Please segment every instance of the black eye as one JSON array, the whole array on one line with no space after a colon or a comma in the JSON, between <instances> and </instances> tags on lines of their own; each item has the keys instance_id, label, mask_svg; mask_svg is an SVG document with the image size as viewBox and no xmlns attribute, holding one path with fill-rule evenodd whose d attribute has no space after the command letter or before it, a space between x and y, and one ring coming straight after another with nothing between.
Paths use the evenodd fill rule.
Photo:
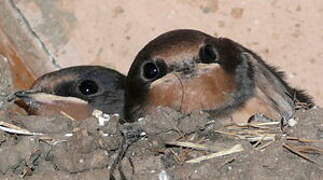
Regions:
<instances>
[{"instance_id":1,"label":"black eye","mask_svg":"<svg viewBox=\"0 0 323 180\"><path fill-rule=\"evenodd\" d=\"M151 80L151 79L155 79L159 74L159 70L156 64L151 62L144 64L143 69L143 76L148 79Z\"/></svg>"},{"instance_id":2,"label":"black eye","mask_svg":"<svg viewBox=\"0 0 323 180\"><path fill-rule=\"evenodd\" d=\"M79 86L79 89L82 94L87 96L90 95L94 94L98 92L99 88L96 82L95 82L91 80L86 80L82 82L81 82Z\"/></svg>"},{"instance_id":3,"label":"black eye","mask_svg":"<svg viewBox=\"0 0 323 180\"><path fill-rule=\"evenodd\" d=\"M211 63L215 63L218 57L218 55L215 48L211 45L208 44L204 46L200 49L199 56L202 63L207 63L207 64Z\"/></svg>"}]
</instances>

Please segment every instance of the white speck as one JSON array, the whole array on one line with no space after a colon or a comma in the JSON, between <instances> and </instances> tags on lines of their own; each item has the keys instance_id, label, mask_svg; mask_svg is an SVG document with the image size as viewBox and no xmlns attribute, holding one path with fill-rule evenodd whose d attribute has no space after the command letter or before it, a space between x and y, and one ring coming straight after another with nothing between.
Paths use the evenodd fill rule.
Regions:
<instances>
[{"instance_id":1,"label":"white speck","mask_svg":"<svg viewBox=\"0 0 323 180\"><path fill-rule=\"evenodd\" d=\"M5 56L0 55L0 56L7 64L8 60Z\"/></svg>"},{"instance_id":2,"label":"white speck","mask_svg":"<svg viewBox=\"0 0 323 180\"><path fill-rule=\"evenodd\" d=\"M164 170L162 170L159 174L158 176L159 180L169 180L169 178L166 171Z\"/></svg>"},{"instance_id":3,"label":"white speck","mask_svg":"<svg viewBox=\"0 0 323 180\"><path fill-rule=\"evenodd\" d=\"M120 115L116 113L117 114L113 114L113 117L115 117L119 118L120 116Z\"/></svg>"},{"instance_id":4,"label":"white speck","mask_svg":"<svg viewBox=\"0 0 323 180\"><path fill-rule=\"evenodd\" d=\"M198 172L198 170L194 170L194 173L197 174Z\"/></svg>"},{"instance_id":5,"label":"white speck","mask_svg":"<svg viewBox=\"0 0 323 180\"><path fill-rule=\"evenodd\" d=\"M84 159L80 159L79 162L82 163L84 162Z\"/></svg>"},{"instance_id":6,"label":"white speck","mask_svg":"<svg viewBox=\"0 0 323 180\"><path fill-rule=\"evenodd\" d=\"M102 116L103 118L108 119L110 118L110 115L108 114L103 113Z\"/></svg>"},{"instance_id":7,"label":"white speck","mask_svg":"<svg viewBox=\"0 0 323 180\"><path fill-rule=\"evenodd\" d=\"M143 116L142 118L141 116L140 119L139 117L137 121L139 122L144 120Z\"/></svg>"},{"instance_id":8,"label":"white speck","mask_svg":"<svg viewBox=\"0 0 323 180\"><path fill-rule=\"evenodd\" d=\"M67 133L63 136L68 137L72 137L73 135L73 133Z\"/></svg>"},{"instance_id":9,"label":"white speck","mask_svg":"<svg viewBox=\"0 0 323 180\"><path fill-rule=\"evenodd\" d=\"M147 133L143 132L139 135L141 136L145 136L146 134Z\"/></svg>"},{"instance_id":10,"label":"white speck","mask_svg":"<svg viewBox=\"0 0 323 180\"><path fill-rule=\"evenodd\" d=\"M107 133L103 133L102 136L104 137L108 137L110 135Z\"/></svg>"},{"instance_id":11,"label":"white speck","mask_svg":"<svg viewBox=\"0 0 323 180\"><path fill-rule=\"evenodd\" d=\"M293 118L292 118L288 120L288 125L291 127L295 126L297 123L297 121Z\"/></svg>"},{"instance_id":12,"label":"white speck","mask_svg":"<svg viewBox=\"0 0 323 180\"><path fill-rule=\"evenodd\" d=\"M151 173L155 173L156 171L155 170L151 170Z\"/></svg>"},{"instance_id":13,"label":"white speck","mask_svg":"<svg viewBox=\"0 0 323 180\"><path fill-rule=\"evenodd\" d=\"M102 111L95 109L92 113L93 116L97 117L102 115L104 113Z\"/></svg>"},{"instance_id":14,"label":"white speck","mask_svg":"<svg viewBox=\"0 0 323 180\"><path fill-rule=\"evenodd\" d=\"M232 170L232 167L230 166L228 166L228 170Z\"/></svg>"},{"instance_id":15,"label":"white speck","mask_svg":"<svg viewBox=\"0 0 323 180\"><path fill-rule=\"evenodd\" d=\"M111 118L109 114L106 114L99 110L95 109L92 114L92 115L98 119L98 122L99 126L104 126L110 119Z\"/></svg>"},{"instance_id":16,"label":"white speck","mask_svg":"<svg viewBox=\"0 0 323 180\"><path fill-rule=\"evenodd\" d=\"M148 140L148 138L146 137L143 137L139 139L143 140Z\"/></svg>"}]
</instances>

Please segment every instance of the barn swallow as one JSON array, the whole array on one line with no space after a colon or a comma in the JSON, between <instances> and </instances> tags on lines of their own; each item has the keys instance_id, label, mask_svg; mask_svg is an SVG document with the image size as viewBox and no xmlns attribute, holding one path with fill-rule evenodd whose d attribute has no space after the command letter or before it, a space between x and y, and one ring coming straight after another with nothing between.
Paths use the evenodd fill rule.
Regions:
<instances>
[{"instance_id":1,"label":"barn swallow","mask_svg":"<svg viewBox=\"0 0 323 180\"><path fill-rule=\"evenodd\" d=\"M112 114L118 113L123 118L124 99L125 87L124 89L125 76L117 71L107 68L99 66L76 66L62 69L52 72L46 74L37 79L29 90L15 92L15 96L22 100L27 107L25 109L31 114L47 114L57 113L57 111L62 112L76 119L84 119L90 116L94 108L97 109L105 113Z\"/></svg>"},{"instance_id":2,"label":"barn swallow","mask_svg":"<svg viewBox=\"0 0 323 180\"><path fill-rule=\"evenodd\" d=\"M205 111L214 117L228 117L235 122L239 122L247 120L255 114L261 114L271 119L276 120L283 118L289 119L293 116L296 105L296 101L304 104L313 105L312 99L302 91L289 86L284 79L283 73L268 65L257 55L250 50L235 42L226 38L216 38L202 32L194 30L184 30L171 31L161 35L149 42L137 55L129 70L126 81L126 98L125 111L126 119L130 122L136 121L140 117L144 116L155 111L156 107L163 106L169 107L186 114L196 111Z\"/></svg>"}]
</instances>

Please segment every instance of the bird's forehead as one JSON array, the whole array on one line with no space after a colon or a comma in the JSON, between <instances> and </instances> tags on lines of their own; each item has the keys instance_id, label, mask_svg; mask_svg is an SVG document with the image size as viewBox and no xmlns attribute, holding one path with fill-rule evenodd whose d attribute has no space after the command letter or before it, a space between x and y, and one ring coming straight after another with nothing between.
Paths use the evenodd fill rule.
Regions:
<instances>
[{"instance_id":1,"label":"bird's forehead","mask_svg":"<svg viewBox=\"0 0 323 180\"><path fill-rule=\"evenodd\" d=\"M150 56L154 59L162 59L168 64L172 64L185 60L189 60L197 56L200 48L203 43L203 42L195 40L187 41L184 40L180 41L172 41L162 44L162 46L157 47L152 51L151 52Z\"/></svg>"},{"instance_id":2,"label":"bird's forehead","mask_svg":"<svg viewBox=\"0 0 323 180\"><path fill-rule=\"evenodd\" d=\"M74 73L64 74L54 72L45 75L41 77L34 82L32 86L32 89L37 89L47 91L54 91L55 87L60 84L63 83L75 80L77 79L78 75Z\"/></svg>"}]
</instances>

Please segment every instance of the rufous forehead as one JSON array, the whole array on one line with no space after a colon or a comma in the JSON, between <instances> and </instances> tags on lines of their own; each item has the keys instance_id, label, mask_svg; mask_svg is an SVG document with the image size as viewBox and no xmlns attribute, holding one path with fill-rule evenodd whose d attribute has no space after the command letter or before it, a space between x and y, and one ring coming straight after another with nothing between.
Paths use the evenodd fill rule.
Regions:
<instances>
[{"instance_id":1,"label":"rufous forehead","mask_svg":"<svg viewBox=\"0 0 323 180\"><path fill-rule=\"evenodd\" d=\"M199 50L203 43L195 41L191 42L185 41L181 41L183 42L176 42L169 44L165 44L152 52L150 56L154 59L162 59L168 64L172 64L176 62L192 59L192 58L197 56L199 52Z\"/></svg>"}]
</instances>

